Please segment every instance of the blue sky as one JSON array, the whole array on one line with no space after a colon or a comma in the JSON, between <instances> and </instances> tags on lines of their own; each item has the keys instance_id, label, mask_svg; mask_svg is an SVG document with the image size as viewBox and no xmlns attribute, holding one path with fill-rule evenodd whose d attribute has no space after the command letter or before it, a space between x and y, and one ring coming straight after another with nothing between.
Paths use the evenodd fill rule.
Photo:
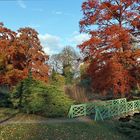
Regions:
<instances>
[{"instance_id":1,"label":"blue sky","mask_svg":"<svg viewBox=\"0 0 140 140\"><path fill-rule=\"evenodd\" d=\"M56 53L60 51L65 45L70 45L74 47L78 44L87 39L88 39L88 35L82 34L79 33L79 21L82 17L81 5L83 1L84 0L8 0L3 1L5 0L0 0L0 21L4 23L6 27L7 27L15 31L21 27L31 27L36 29L39 33L39 37L43 46L45 51L50 54Z\"/></svg>"}]
</instances>

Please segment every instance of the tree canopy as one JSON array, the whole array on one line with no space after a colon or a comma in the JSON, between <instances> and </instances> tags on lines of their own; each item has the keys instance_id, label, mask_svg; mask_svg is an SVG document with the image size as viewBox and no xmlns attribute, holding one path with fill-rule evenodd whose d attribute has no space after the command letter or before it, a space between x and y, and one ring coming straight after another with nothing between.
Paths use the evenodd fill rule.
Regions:
<instances>
[{"instance_id":1,"label":"tree canopy","mask_svg":"<svg viewBox=\"0 0 140 140\"><path fill-rule=\"evenodd\" d=\"M80 22L80 26L81 32L85 32L90 35L90 39L86 41L79 46L83 53L87 56L90 61L88 71L92 79L92 86L96 91L103 92L113 91L115 95L116 94L122 94L127 93L138 84L140 83L140 74L139 76L140 68L140 48L134 48L134 38L139 35L140 23L140 5L139 0L86 0L82 5L83 17Z\"/></svg>"},{"instance_id":2,"label":"tree canopy","mask_svg":"<svg viewBox=\"0 0 140 140\"><path fill-rule=\"evenodd\" d=\"M42 47L38 38L38 34L34 29L30 28L22 28L15 32L7 28L2 24L0 26L0 85L6 84L10 86L15 85L20 81L27 77L30 71L31 71L34 78L37 79L47 82L48 78L48 66L46 63L48 59L48 56L43 52Z\"/></svg>"}]
</instances>

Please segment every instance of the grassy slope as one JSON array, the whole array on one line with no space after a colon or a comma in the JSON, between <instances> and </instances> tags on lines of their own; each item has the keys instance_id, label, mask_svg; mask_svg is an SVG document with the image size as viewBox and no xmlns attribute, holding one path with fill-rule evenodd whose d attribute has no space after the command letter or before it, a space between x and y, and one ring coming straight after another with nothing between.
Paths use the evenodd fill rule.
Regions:
<instances>
[{"instance_id":1,"label":"grassy slope","mask_svg":"<svg viewBox=\"0 0 140 140\"><path fill-rule=\"evenodd\" d=\"M18 111L16 110L11 109L7 108L0 108L0 122L4 120L14 116Z\"/></svg>"},{"instance_id":2,"label":"grassy slope","mask_svg":"<svg viewBox=\"0 0 140 140\"><path fill-rule=\"evenodd\" d=\"M63 123L59 124L13 124L4 126L0 126L0 139L3 140L128 140L120 134L116 132L113 129L109 128L110 123L102 124L94 123L90 124L84 123Z\"/></svg>"},{"instance_id":3,"label":"grassy slope","mask_svg":"<svg viewBox=\"0 0 140 140\"><path fill-rule=\"evenodd\" d=\"M78 122L56 123L48 123L41 124L37 123L27 124L21 123L23 124L14 124L0 125L0 140L128 140L128 138L124 137L122 134L118 133L116 129L114 128L117 126L117 122L110 121L98 122L93 121L91 122ZM23 117L25 119L20 119L22 116L20 113L19 115L14 118L13 120L16 120L18 117L18 120L26 120L26 118L29 120L36 120L36 121L41 119L42 121L42 117L31 115L23 115Z\"/></svg>"}]
</instances>

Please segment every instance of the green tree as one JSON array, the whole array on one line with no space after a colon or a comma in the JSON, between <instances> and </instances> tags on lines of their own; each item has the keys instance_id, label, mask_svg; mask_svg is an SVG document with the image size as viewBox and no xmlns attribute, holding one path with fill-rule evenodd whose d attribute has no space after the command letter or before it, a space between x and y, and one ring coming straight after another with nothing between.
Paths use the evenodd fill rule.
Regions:
<instances>
[{"instance_id":1,"label":"green tree","mask_svg":"<svg viewBox=\"0 0 140 140\"><path fill-rule=\"evenodd\" d=\"M66 81L64 82L67 84L71 84L78 69L79 63L79 56L77 52L71 47L70 46L66 46L59 54L52 55L50 58L50 61L49 62L52 69L52 71L53 69L52 74L53 72L54 71L61 74L63 76L64 76Z\"/></svg>"},{"instance_id":2,"label":"green tree","mask_svg":"<svg viewBox=\"0 0 140 140\"><path fill-rule=\"evenodd\" d=\"M60 86L54 85L47 85L44 83L43 82L34 80L35 79L30 80L30 78L26 78L28 79L24 79L13 91L12 96L12 102L14 107L20 109L20 111L28 113L32 113L41 115L49 117L66 116L68 112L70 107L73 103L73 101L66 96Z\"/></svg>"},{"instance_id":3,"label":"green tree","mask_svg":"<svg viewBox=\"0 0 140 140\"><path fill-rule=\"evenodd\" d=\"M70 65L66 65L62 66L65 67L63 69L63 73L62 74L65 78L65 84L72 84L73 83L74 73L72 70L72 66L69 64Z\"/></svg>"},{"instance_id":4,"label":"green tree","mask_svg":"<svg viewBox=\"0 0 140 140\"><path fill-rule=\"evenodd\" d=\"M62 87L62 89L65 84L65 77L61 75L61 74L57 72L53 69L51 74L50 83L50 84Z\"/></svg>"}]
</instances>

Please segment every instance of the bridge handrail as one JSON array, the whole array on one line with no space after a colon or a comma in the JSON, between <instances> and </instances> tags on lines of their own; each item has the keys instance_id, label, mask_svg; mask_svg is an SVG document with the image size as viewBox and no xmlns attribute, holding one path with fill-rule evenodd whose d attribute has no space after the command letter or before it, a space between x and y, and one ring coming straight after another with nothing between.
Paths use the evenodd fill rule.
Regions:
<instances>
[{"instance_id":1,"label":"bridge handrail","mask_svg":"<svg viewBox=\"0 0 140 140\"><path fill-rule=\"evenodd\" d=\"M129 101L124 104L118 104L109 106L103 105L105 106L100 106L96 107L95 121L96 120L102 120L104 119L113 117L123 115L121 114L126 114L130 112L134 113L132 112L136 111L140 111L140 100L135 100L133 101Z\"/></svg>"},{"instance_id":2,"label":"bridge handrail","mask_svg":"<svg viewBox=\"0 0 140 140\"><path fill-rule=\"evenodd\" d=\"M123 98L119 99L106 101L92 102L80 104L74 105L71 106L69 111L68 116L70 118L78 117L79 116L83 116L90 115L95 113L95 106L110 105L110 104L114 105L112 104L124 103L126 102L126 98Z\"/></svg>"},{"instance_id":3,"label":"bridge handrail","mask_svg":"<svg viewBox=\"0 0 140 140\"><path fill-rule=\"evenodd\" d=\"M90 115L95 114L95 120L101 120L112 117L127 113L128 112L135 111L136 109L140 109L140 100L136 100L127 102L126 98L122 98L120 99L106 101L94 102L93 102L81 104L76 105L72 105L70 108L68 115L69 118L72 118L82 116L86 116Z\"/></svg>"}]
</instances>

